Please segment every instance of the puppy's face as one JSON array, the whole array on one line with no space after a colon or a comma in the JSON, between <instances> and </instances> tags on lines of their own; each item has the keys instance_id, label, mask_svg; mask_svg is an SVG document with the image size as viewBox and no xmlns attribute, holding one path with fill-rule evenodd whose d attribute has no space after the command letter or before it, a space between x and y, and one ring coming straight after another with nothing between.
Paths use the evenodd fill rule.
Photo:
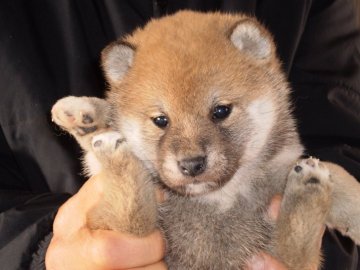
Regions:
<instances>
[{"instance_id":1,"label":"puppy's face","mask_svg":"<svg viewBox=\"0 0 360 270\"><path fill-rule=\"evenodd\" d=\"M145 91L147 83L143 84L142 93L124 106L121 106L121 129L137 156L143 160L158 173L163 182L177 192L189 194L196 194L215 189L229 181L240 165L245 145L250 133L249 126L249 120L241 105L241 101L231 96L228 89L223 91L209 81L209 84L190 82L180 85L167 83L163 85L163 78L159 84L152 83L152 88L157 89L156 94L151 94L153 90ZM141 98L144 94L148 98ZM195 94L193 89L197 89Z\"/></svg>"},{"instance_id":2,"label":"puppy's face","mask_svg":"<svg viewBox=\"0 0 360 270\"><path fill-rule=\"evenodd\" d=\"M231 180L240 167L247 166L255 161L266 146L279 114L278 105L285 102L287 90L281 76L277 78L279 72L277 63L273 57L273 45L268 35L253 21L248 19L214 14L206 15L187 12L153 22L144 29L137 32L126 41L132 45L120 43L114 44L104 50L103 59L104 69L111 86L110 99L118 110L120 128L135 154L170 188L179 193L190 195L202 194L219 188ZM198 22L188 27L194 18Z\"/></svg>"}]
</instances>

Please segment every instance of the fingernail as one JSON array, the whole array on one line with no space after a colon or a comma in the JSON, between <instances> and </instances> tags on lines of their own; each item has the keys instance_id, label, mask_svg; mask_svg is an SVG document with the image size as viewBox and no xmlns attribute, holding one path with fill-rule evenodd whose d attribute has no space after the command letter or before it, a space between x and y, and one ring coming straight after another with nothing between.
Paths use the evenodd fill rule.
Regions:
<instances>
[{"instance_id":1,"label":"fingernail","mask_svg":"<svg viewBox=\"0 0 360 270\"><path fill-rule=\"evenodd\" d=\"M265 270L265 261L263 257L258 255L254 255L248 262L249 270Z\"/></svg>"}]
</instances>

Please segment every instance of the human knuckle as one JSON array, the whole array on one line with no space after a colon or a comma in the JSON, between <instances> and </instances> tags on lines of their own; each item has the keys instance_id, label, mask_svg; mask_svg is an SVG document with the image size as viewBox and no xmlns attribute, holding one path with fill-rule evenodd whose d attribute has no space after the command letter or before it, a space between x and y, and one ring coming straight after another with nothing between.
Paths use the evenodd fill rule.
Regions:
<instances>
[{"instance_id":1,"label":"human knuckle","mask_svg":"<svg viewBox=\"0 0 360 270\"><path fill-rule=\"evenodd\" d=\"M65 227L66 229L67 219L65 213L65 209L61 207L56 215L53 225L53 233L56 235L61 234L62 230L63 231Z\"/></svg>"}]
</instances>

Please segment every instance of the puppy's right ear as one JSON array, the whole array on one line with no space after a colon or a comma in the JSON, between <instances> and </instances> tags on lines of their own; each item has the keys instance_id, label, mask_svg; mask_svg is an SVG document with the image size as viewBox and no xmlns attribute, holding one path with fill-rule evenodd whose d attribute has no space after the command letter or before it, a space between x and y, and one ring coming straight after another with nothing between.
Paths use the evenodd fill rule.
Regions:
<instances>
[{"instance_id":1,"label":"puppy's right ear","mask_svg":"<svg viewBox=\"0 0 360 270\"><path fill-rule=\"evenodd\" d=\"M102 52L101 57L102 67L104 71L105 76L109 83L117 83L121 81L128 70L132 65L135 49L132 45L126 42L121 41L117 41L108 45Z\"/></svg>"},{"instance_id":2,"label":"puppy's right ear","mask_svg":"<svg viewBox=\"0 0 360 270\"><path fill-rule=\"evenodd\" d=\"M268 61L275 55L275 46L271 36L257 21L251 18L246 18L236 23L234 27L230 36L230 40L237 49L253 58L257 60Z\"/></svg>"}]
</instances>

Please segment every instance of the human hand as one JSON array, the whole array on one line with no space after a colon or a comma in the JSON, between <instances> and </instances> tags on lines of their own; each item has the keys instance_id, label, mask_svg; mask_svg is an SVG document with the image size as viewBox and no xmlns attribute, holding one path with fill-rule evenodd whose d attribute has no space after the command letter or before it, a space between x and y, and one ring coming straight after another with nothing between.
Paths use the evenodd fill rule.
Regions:
<instances>
[{"instance_id":1,"label":"human hand","mask_svg":"<svg viewBox=\"0 0 360 270\"><path fill-rule=\"evenodd\" d=\"M284 265L272 257L266 254L262 253L255 256L250 259L247 266L247 270L288 270Z\"/></svg>"},{"instance_id":2,"label":"human hand","mask_svg":"<svg viewBox=\"0 0 360 270\"><path fill-rule=\"evenodd\" d=\"M168 269L162 259L164 256L164 241L160 232L156 231L149 235L143 238L139 238L129 235L113 231L101 230L90 230L87 225L87 213L99 202L103 189L102 180L98 177L94 176L87 181L77 194L76 194L61 206L55 219L53 227L53 236L46 255L46 268L49 270L64 270L81 270L130 269L159 270Z\"/></svg>"}]
</instances>

